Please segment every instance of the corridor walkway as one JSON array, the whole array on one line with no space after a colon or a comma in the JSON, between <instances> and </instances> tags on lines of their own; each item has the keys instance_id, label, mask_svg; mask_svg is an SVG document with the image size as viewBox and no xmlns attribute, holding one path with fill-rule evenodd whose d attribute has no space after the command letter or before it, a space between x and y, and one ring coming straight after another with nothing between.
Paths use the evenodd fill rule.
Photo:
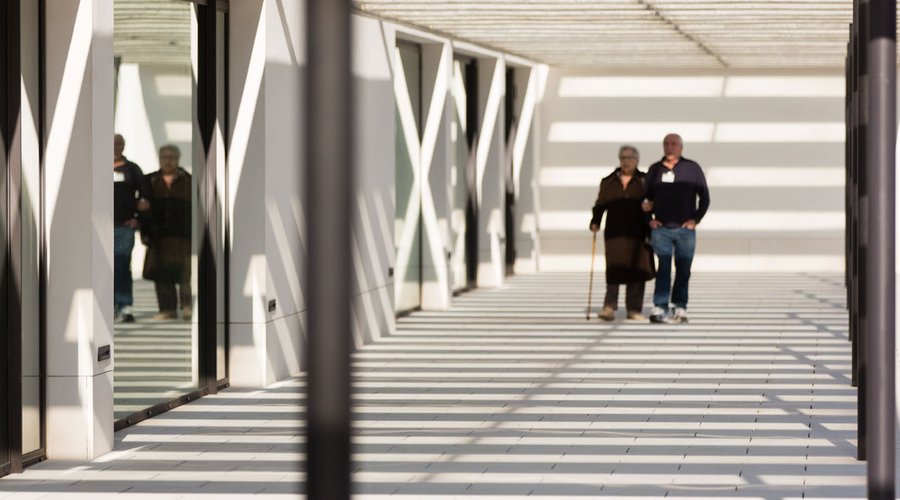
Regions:
<instances>
[{"instance_id":1,"label":"corridor walkway","mask_svg":"<svg viewBox=\"0 0 900 500\"><path fill-rule=\"evenodd\" d=\"M856 397L849 383L850 363L842 275L696 275L692 283L691 324L678 326L628 322L585 321L586 276L547 274L512 278L504 289L475 291L456 297L454 311L418 313L400 320L397 333L362 349L356 356L356 498L402 498L432 500L455 498L659 498L663 496L717 498L864 498L865 466L855 460ZM0 499L193 498L297 498L302 484L302 382L294 379L260 391L231 390L192 403L117 433L117 451L86 464L44 463L0 481Z\"/></svg>"}]
</instances>

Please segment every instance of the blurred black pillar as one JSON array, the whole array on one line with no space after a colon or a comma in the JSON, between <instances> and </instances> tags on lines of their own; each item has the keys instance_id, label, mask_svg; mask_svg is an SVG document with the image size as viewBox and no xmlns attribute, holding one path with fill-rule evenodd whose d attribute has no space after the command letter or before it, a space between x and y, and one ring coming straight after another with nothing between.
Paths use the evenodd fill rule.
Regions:
<instances>
[{"instance_id":1,"label":"blurred black pillar","mask_svg":"<svg viewBox=\"0 0 900 500\"><path fill-rule=\"evenodd\" d=\"M847 162L848 179L846 188L848 203L847 213L848 225L847 237L848 257L848 267L847 271L848 281L849 338L852 343L851 350L852 366L851 385L856 388L858 384L857 355L857 317L858 307L857 303L858 293L858 207L857 158L858 120L858 59L856 50L858 41L858 24L854 15L854 21L850 27L850 41L848 45L848 69L849 125L850 133L847 146L848 157ZM857 12L857 2L854 1L854 13Z\"/></svg>"},{"instance_id":2,"label":"blurred black pillar","mask_svg":"<svg viewBox=\"0 0 900 500\"><path fill-rule=\"evenodd\" d=\"M354 98L351 75L351 45L350 0L307 0L307 86L305 104L306 155L305 186L308 259L306 269L309 324L309 340L307 352L308 379L307 438L307 495L310 500L348 500L351 493L351 420L350 415L351 397L351 284L352 276L351 231L353 199L353 108Z\"/></svg>"},{"instance_id":3,"label":"blurred black pillar","mask_svg":"<svg viewBox=\"0 0 900 500\"><path fill-rule=\"evenodd\" d=\"M865 267L867 308L867 325L865 333L867 372L865 376L868 471L868 499L894 499L895 483L895 330L895 259L894 254L895 230L896 66L896 0L869 0L867 35L865 39L868 68L868 123L867 140L865 144L867 160L865 164L868 193L868 217L867 238L868 260Z\"/></svg>"}]
</instances>

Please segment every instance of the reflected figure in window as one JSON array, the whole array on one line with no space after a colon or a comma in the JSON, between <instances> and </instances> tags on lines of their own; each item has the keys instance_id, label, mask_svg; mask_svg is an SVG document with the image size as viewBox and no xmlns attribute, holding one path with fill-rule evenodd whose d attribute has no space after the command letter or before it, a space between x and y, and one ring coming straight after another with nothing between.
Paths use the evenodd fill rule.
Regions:
<instances>
[{"instance_id":1,"label":"reflected figure in window","mask_svg":"<svg viewBox=\"0 0 900 500\"><path fill-rule=\"evenodd\" d=\"M600 229L602 217L606 213L606 224L603 235L606 265L605 275L607 287L603 308L597 317L606 321L613 321L617 309L619 289L622 284L626 284L626 296L625 300L627 319L645 321L642 311L645 286L645 281L653 278L653 257L645 242L648 235L647 216L642 209L642 202L645 192L645 174L637 169L639 158L638 149L629 145L623 145L619 151L619 167L601 181L590 224L590 230L595 233Z\"/></svg>"},{"instance_id":2,"label":"reflected figure in window","mask_svg":"<svg viewBox=\"0 0 900 500\"><path fill-rule=\"evenodd\" d=\"M133 280L131 266L131 261L135 238L135 230L139 227L139 222L150 207L148 200L149 190L144 174L139 166L124 156L125 140L121 134L115 134L114 139L114 315L114 322L119 323L129 323L135 321L132 310L133 302Z\"/></svg>"},{"instance_id":3,"label":"reflected figure in window","mask_svg":"<svg viewBox=\"0 0 900 500\"><path fill-rule=\"evenodd\" d=\"M144 278L155 282L159 313L154 316L154 320L176 320L179 307L184 321L190 320L192 314L191 269L191 247L192 225L191 221L192 193L191 175L179 165L181 153L176 145L164 145L159 150L159 170L146 175L150 196L150 215L142 233L142 240L148 246L143 271Z\"/></svg>"}]
</instances>

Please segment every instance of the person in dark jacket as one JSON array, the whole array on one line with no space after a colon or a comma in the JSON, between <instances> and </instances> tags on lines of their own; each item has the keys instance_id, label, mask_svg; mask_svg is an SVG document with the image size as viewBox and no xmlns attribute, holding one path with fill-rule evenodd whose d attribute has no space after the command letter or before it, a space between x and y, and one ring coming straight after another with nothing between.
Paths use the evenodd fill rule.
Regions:
<instances>
[{"instance_id":1,"label":"person in dark jacket","mask_svg":"<svg viewBox=\"0 0 900 500\"><path fill-rule=\"evenodd\" d=\"M132 310L133 300L133 283L131 261L136 229L139 225L139 221L149 208L149 190L143 172L139 166L124 156L125 140L121 134L114 134L114 198L114 316L114 322L135 322Z\"/></svg>"},{"instance_id":2,"label":"person in dark jacket","mask_svg":"<svg viewBox=\"0 0 900 500\"><path fill-rule=\"evenodd\" d=\"M645 174L637 169L639 158L638 150L634 146L626 145L621 147L619 153L620 167L601 181L598 196L594 206L590 228L594 233L599 230L603 213L607 214L604 240L607 288L603 307L599 315L602 320L610 321L614 319L620 285L625 283L627 319L646 320L642 313L645 282L648 278L650 255L646 252L644 244L648 232L647 217L641 206L645 191Z\"/></svg>"},{"instance_id":3,"label":"person in dark jacket","mask_svg":"<svg viewBox=\"0 0 900 500\"><path fill-rule=\"evenodd\" d=\"M642 207L645 211L653 213L654 217L649 223L651 230L651 243L659 261L650 321L654 323L665 323L671 320L677 323L687 323L688 286L696 243L696 227L707 212L710 204L710 196L705 176L699 164L682 156L683 146L682 138L676 134L668 134L663 141L664 157L649 168L646 179L647 188L646 199ZM671 271L673 256L675 264L675 281L671 283ZM674 306L669 318L669 302Z\"/></svg>"},{"instance_id":4,"label":"person in dark jacket","mask_svg":"<svg viewBox=\"0 0 900 500\"><path fill-rule=\"evenodd\" d=\"M191 265L192 219L192 184L191 175L179 165L180 149L173 145L163 145L159 151L160 169L147 175L150 192L150 214L142 239L148 247L143 270L144 279L154 280L160 313L154 316L155 320L176 319L179 304L182 312L182 319L189 320L192 314Z\"/></svg>"}]
</instances>

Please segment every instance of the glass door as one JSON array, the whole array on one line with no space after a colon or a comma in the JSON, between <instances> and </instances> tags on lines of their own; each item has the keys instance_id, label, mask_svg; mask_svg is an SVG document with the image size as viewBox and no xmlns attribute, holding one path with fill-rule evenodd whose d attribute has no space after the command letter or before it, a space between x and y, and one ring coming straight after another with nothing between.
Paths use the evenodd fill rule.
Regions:
<instances>
[{"instance_id":1,"label":"glass door","mask_svg":"<svg viewBox=\"0 0 900 500\"><path fill-rule=\"evenodd\" d=\"M421 172L419 149L421 141L422 117L422 50L420 45L398 40L396 62L401 66L404 74L408 96L398 95L396 125L396 192L395 242L397 258L395 276L395 310L400 313L417 309L421 306L422 265L421 188L419 176ZM400 101L408 97L408 102Z\"/></svg>"},{"instance_id":2,"label":"glass door","mask_svg":"<svg viewBox=\"0 0 900 500\"><path fill-rule=\"evenodd\" d=\"M181 0L114 0L114 48L116 71L114 156L111 160L114 191L114 381L116 429L126 426L217 389L219 381L227 383L225 355L224 228L225 155L224 151L226 4L188 2Z\"/></svg>"}]
</instances>

